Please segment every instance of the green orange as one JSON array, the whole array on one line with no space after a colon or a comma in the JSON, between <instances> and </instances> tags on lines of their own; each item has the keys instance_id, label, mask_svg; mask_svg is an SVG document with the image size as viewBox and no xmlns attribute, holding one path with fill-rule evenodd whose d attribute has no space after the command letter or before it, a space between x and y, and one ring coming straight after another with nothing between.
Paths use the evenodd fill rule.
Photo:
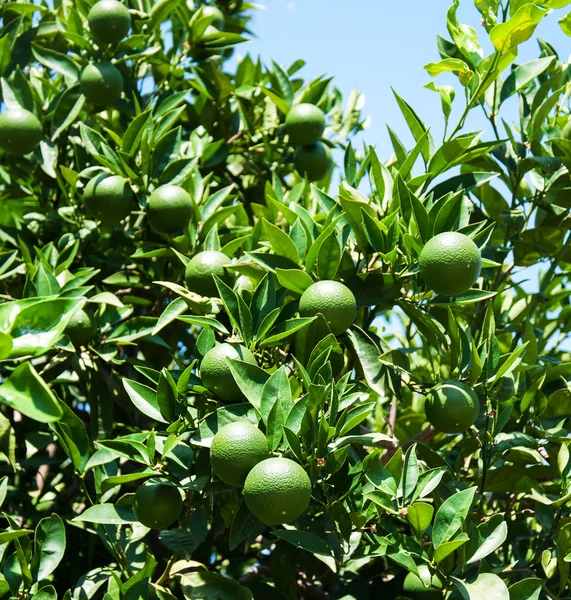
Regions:
<instances>
[{"instance_id":1,"label":"green orange","mask_svg":"<svg viewBox=\"0 0 571 600\"><path fill-rule=\"evenodd\" d=\"M106 44L117 43L123 39L129 31L131 23L130 15L127 6L116 0L100 0L93 5L88 14L88 22L90 30L96 40Z\"/></svg>"},{"instance_id":2,"label":"green orange","mask_svg":"<svg viewBox=\"0 0 571 600\"><path fill-rule=\"evenodd\" d=\"M441 432L454 434L466 431L475 423L479 415L480 405L477 395L468 385L458 381L445 381L435 386L429 393L425 403L425 411L428 421Z\"/></svg>"},{"instance_id":3,"label":"green orange","mask_svg":"<svg viewBox=\"0 0 571 600\"><path fill-rule=\"evenodd\" d=\"M243 346L224 343L217 345L206 353L200 365L200 375L203 386L222 400L226 402L234 402L243 399L243 394L235 381L231 371L228 359L239 360L255 365L257 364L256 360L252 353Z\"/></svg>"},{"instance_id":4,"label":"green orange","mask_svg":"<svg viewBox=\"0 0 571 600\"><path fill-rule=\"evenodd\" d=\"M308 507L312 492L311 482L306 472L298 463L286 458L278 457L264 460L255 465L249 473L244 484L244 500L250 512L266 525L274 525L291 522L303 514Z\"/></svg>"},{"instance_id":5,"label":"green orange","mask_svg":"<svg viewBox=\"0 0 571 600\"><path fill-rule=\"evenodd\" d=\"M95 338L97 331L95 323L91 316L83 310L79 310L73 314L66 327L64 332L70 339L74 346L78 347L83 346L87 346Z\"/></svg>"},{"instance_id":6,"label":"green orange","mask_svg":"<svg viewBox=\"0 0 571 600\"><path fill-rule=\"evenodd\" d=\"M312 317L322 313L332 332L336 335L340 335L346 331L355 320L357 310L356 299L350 289L340 282L325 280L316 283L307 288L301 296L299 307L301 317Z\"/></svg>"},{"instance_id":7,"label":"green orange","mask_svg":"<svg viewBox=\"0 0 571 600\"><path fill-rule=\"evenodd\" d=\"M174 233L186 229L193 215L193 202L188 192L179 186L173 185L164 185L155 189L151 194L147 203L147 211L149 221L153 228L162 233Z\"/></svg>"},{"instance_id":8,"label":"green orange","mask_svg":"<svg viewBox=\"0 0 571 600\"><path fill-rule=\"evenodd\" d=\"M122 74L115 66L108 62L91 63L83 69L80 79L80 90L89 101L97 107L102 107L114 105L120 98L124 85Z\"/></svg>"},{"instance_id":9,"label":"green orange","mask_svg":"<svg viewBox=\"0 0 571 600\"><path fill-rule=\"evenodd\" d=\"M138 521L147 527L160 530L169 527L179 518L182 511L182 499L180 493L176 487L166 480L149 480L141 485L136 491L133 508Z\"/></svg>"},{"instance_id":10,"label":"green orange","mask_svg":"<svg viewBox=\"0 0 571 600\"><path fill-rule=\"evenodd\" d=\"M85 188L84 195L84 204L89 213L101 221L111 223L117 223L126 217L131 211L133 204L133 193L126 179L120 176L111 176L104 174L100 174L89 181Z\"/></svg>"},{"instance_id":11,"label":"green orange","mask_svg":"<svg viewBox=\"0 0 571 600\"><path fill-rule=\"evenodd\" d=\"M310 181L317 181L326 177L330 171L332 166L332 160L329 148L321 142L317 142L311 145L307 145L298 147L294 155L294 165L299 174L306 177Z\"/></svg>"},{"instance_id":12,"label":"green orange","mask_svg":"<svg viewBox=\"0 0 571 600\"><path fill-rule=\"evenodd\" d=\"M303 103L292 107L286 116L285 126L290 142L295 145L310 145L315 143L322 137L325 127L325 117L323 111L313 104Z\"/></svg>"},{"instance_id":13,"label":"green orange","mask_svg":"<svg viewBox=\"0 0 571 600\"><path fill-rule=\"evenodd\" d=\"M22 156L34 151L38 146L42 138L42 125L36 116L31 112L20 107L10 108L0 114L0 147L7 152L16 155Z\"/></svg>"},{"instance_id":14,"label":"green orange","mask_svg":"<svg viewBox=\"0 0 571 600\"><path fill-rule=\"evenodd\" d=\"M261 461L269 457L269 449L266 437L258 428L248 421L239 421L223 426L214 436L210 450L210 460L213 471L223 482L233 486L242 486L250 470Z\"/></svg>"},{"instance_id":15,"label":"green orange","mask_svg":"<svg viewBox=\"0 0 571 600\"><path fill-rule=\"evenodd\" d=\"M214 278L215 275L221 279L226 283L230 283L230 277L225 267L230 263L230 258L223 253L213 250L207 250L198 253L190 260L185 270L185 281L188 289L192 292L204 297L218 297L218 290Z\"/></svg>"},{"instance_id":16,"label":"green orange","mask_svg":"<svg viewBox=\"0 0 571 600\"><path fill-rule=\"evenodd\" d=\"M467 236L458 232L444 232L433 237L425 245L420 256L420 272L427 286L435 292L444 296L455 296L468 291L479 278L482 264L480 251L477 245Z\"/></svg>"}]
</instances>

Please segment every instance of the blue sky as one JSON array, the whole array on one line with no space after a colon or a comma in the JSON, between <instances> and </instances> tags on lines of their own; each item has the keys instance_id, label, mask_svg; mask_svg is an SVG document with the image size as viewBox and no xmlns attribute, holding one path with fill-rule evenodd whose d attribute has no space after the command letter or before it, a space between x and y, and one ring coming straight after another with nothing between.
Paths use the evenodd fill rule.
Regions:
<instances>
[{"instance_id":1,"label":"blue sky","mask_svg":"<svg viewBox=\"0 0 571 600\"><path fill-rule=\"evenodd\" d=\"M366 96L365 113L373 119L364 137L367 143L378 146L381 156L390 155L390 146L385 123L390 123L392 128L406 140L408 131L391 92L391 86L410 103L431 128L436 138L441 138L443 129L439 95L422 87L432 79L423 68L426 63L440 59L436 49L436 33L448 37L446 26L446 12L452 0L402 0L395 2L384 0L271 0L264 2L265 10L255 11L252 28L257 38L240 49L262 57L268 63L271 58L286 66L300 57L308 63L302 72L307 79L325 73L334 77L336 86L346 95L355 87ZM560 29L557 19L566 13L564 8L546 17L535 33L552 43L561 51L561 58L567 59L571 41ZM458 12L459 19L477 30L485 49L491 50L488 35L480 23L480 17L471 0L461 0ZM520 63L538 56L536 41L530 40L520 52ZM474 129L486 127L479 114L468 126ZM455 77L440 76L436 83L455 83ZM463 98L457 94L456 105L461 112Z\"/></svg>"}]
</instances>

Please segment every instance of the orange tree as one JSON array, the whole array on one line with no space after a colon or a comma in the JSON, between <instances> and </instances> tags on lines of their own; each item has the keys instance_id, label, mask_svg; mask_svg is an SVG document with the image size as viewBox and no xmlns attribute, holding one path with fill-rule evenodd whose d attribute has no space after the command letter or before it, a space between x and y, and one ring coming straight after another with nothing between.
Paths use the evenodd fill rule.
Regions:
<instances>
[{"instance_id":1,"label":"orange tree","mask_svg":"<svg viewBox=\"0 0 571 600\"><path fill-rule=\"evenodd\" d=\"M409 103L394 94L414 141L411 148L390 131L394 154L384 163L370 145L357 152L350 139L364 127L358 93L344 100L329 78L301 79L302 62L269 66L247 55L231 67L234 47L247 39L250 5L240 0L219 0L216 5L176 0L2 2L0 10L0 453L0 597L42 599L292 599L461 598L468 600L570 599L571 513L569 302L571 169L570 68L547 41L539 40L539 58L519 64L517 47L533 37L536 25L570 0L476 0L483 21L477 30L458 21L456 0L446 15L449 38L437 38L440 58L425 66L430 76L453 72L458 85L428 84L441 97L445 137L437 141ZM493 137L463 127L472 110L485 112ZM530 267L531 290L519 283L523 267ZM571 34L571 16L559 16L562 29Z\"/></svg>"}]
</instances>

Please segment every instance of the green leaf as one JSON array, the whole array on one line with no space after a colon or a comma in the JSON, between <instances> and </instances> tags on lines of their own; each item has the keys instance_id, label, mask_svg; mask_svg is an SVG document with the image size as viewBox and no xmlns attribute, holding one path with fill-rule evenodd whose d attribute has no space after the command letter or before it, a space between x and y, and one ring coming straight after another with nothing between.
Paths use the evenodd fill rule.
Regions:
<instances>
[{"instance_id":1,"label":"green leaf","mask_svg":"<svg viewBox=\"0 0 571 600\"><path fill-rule=\"evenodd\" d=\"M520 7L507 22L496 25L490 32L490 38L496 49L500 52L506 52L516 47L531 37L539 23L547 13L532 3L528 3Z\"/></svg>"},{"instance_id":2,"label":"green leaf","mask_svg":"<svg viewBox=\"0 0 571 600\"><path fill-rule=\"evenodd\" d=\"M509 588L509 596L510 600L540 600L544 582L542 579L530 577L517 582Z\"/></svg>"},{"instance_id":3,"label":"green leaf","mask_svg":"<svg viewBox=\"0 0 571 600\"><path fill-rule=\"evenodd\" d=\"M30 535L34 532L31 530L13 530L9 531L4 531L0 532L0 544L5 544L13 540L25 536Z\"/></svg>"},{"instance_id":4,"label":"green leaf","mask_svg":"<svg viewBox=\"0 0 571 600\"><path fill-rule=\"evenodd\" d=\"M286 367L282 366L270 376L263 387L260 405L260 413L264 424L267 424L269 415L274 405L279 401L286 415L288 415L293 403L291 391L287 373Z\"/></svg>"},{"instance_id":5,"label":"green leaf","mask_svg":"<svg viewBox=\"0 0 571 600\"><path fill-rule=\"evenodd\" d=\"M484 540L473 555L466 562L470 564L481 560L493 552L503 544L507 538L508 530L507 523L503 520Z\"/></svg>"},{"instance_id":6,"label":"green leaf","mask_svg":"<svg viewBox=\"0 0 571 600\"><path fill-rule=\"evenodd\" d=\"M443 543L435 550L433 558L436 563L440 562L443 560L458 548L470 540L466 533L460 533L456 538L450 541Z\"/></svg>"},{"instance_id":7,"label":"green leaf","mask_svg":"<svg viewBox=\"0 0 571 600\"><path fill-rule=\"evenodd\" d=\"M362 404L351 409L347 414L342 427L337 435L342 436L349 432L360 423L367 418L374 409L377 404L376 400Z\"/></svg>"},{"instance_id":8,"label":"green leaf","mask_svg":"<svg viewBox=\"0 0 571 600\"><path fill-rule=\"evenodd\" d=\"M73 522L84 522L101 524L123 525L138 522L131 508L125 505L103 504L99 504L91 507L81 514L72 519Z\"/></svg>"},{"instance_id":9,"label":"green leaf","mask_svg":"<svg viewBox=\"0 0 571 600\"><path fill-rule=\"evenodd\" d=\"M419 537L427 530L431 523L434 509L431 505L421 502L416 502L408 507L407 512L407 518L413 528Z\"/></svg>"},{"instance_id":10,"label":"green leaf","mask_svg":"<svg viewBox=\"0 0 571 600\"><path fill-rule=\"evenodd\" d=\"M321 243L317 256L317 273L320 280L329 280L334 279L337 273L341 259L341 247L338 241L337 236L335 231L332 231Z\"/></svg>"},{"instance_id":11,"label":"green leaf","mask_svg":"<svg viewBox=\"0 0 571 600\"><path fill-rule=\"evenodd\" d=\"M37 61L46 67L64 75L64 76L69 87L78 81L80 73L80 69L77 63L65 54L60 53L33 42L31 46L33 54Z\"/></svg>"},{"instance_id":12,"label":"green leaf","mask_svg":"<svg viewBox=\"0 0 571 600\"><path fill-rule=\"evenodd\" d=\"M182 0L159 0L153 4L150 12L148 21L146 23L150 29L154 29L168 18L171 12L175 10Z\"/></svg>"},{"instance_id":13,"label":"green leaf","mask_svg":"<svg viewBox=\"0 0 571 600\"><path fill-rule=\"evenodd\" d=\"M310 276L304 271L297 269L286 269L276 268L275 271L277 277L280 284L287 289L295 292L302 295L304 291L314 283Z\"/></svg>"},{"instance_id":14,"label":"green leaf","mask_svg":"<svg viewBox=\"0 0 571 600\"><path fill-rule=\"evenodd\" d=\"M471 488L458 492L443 502L436 514L432 532L432 539L435 548L451 539L454 534L461 528L467 516L474 498L476 487Z\"/></svg>"},{"instance_id":15,"label":"green leaf","mask_svg":"<svg viewBox=\"0 0 571 600\"><path fill-rule=\"evenodd\" d=\"M423 139L422 150L422 154L426 162L429 160L432 152L432 140L426 126L421 120L409 104L400 97L394 89L392 89L393 94L412 134L417 143Z\"/></svg>"},{"instance_id":16,"label":"green leaf","mask_svg":"<svg viewBox=\"0 0 571 600\"><path fill-rule=\"evenodd\" d=\"M181 578L182 591L186 599L191 600L254 600L251 591L237 582L229 578L216 573L201 571L195 571L195 572L183 575Z\"/></svg>"},{"instance_id":17,"label":"green leaf","mask_svg":"<svg viewBox=\"0 0 571 600\"><path fill-rule=\"evenodd\" d=\"M183 298L176 298L170 303L168 305L162 313L153 330L151 335L157 335L163 328L174 320L187 310L187 305Z\"/></svg>"},{"instance_id":18,"label":"green leaf","mask_svg":"<svg viewBox=\"0 0 571 600\"><path fill-rule=\"evenodd\" d=\"M169 423L162 415L157 397L157 393L151 388L133 380L123 379L123 385L129 397L137 409L141 411L143 414L152 419L164 423Z\"/></svg>"},{"instance_id":19,"label":"green leaf","mask_svg":"<svg viewBox=\"0 0 571 600\"><path fill-rule=\"evenodd\" d=\"M419 477L419 467L416 452L416 444L414 444L406 451L402 479L403 495L405 500L410 498L413 496Z\"/></svg>"},{"instance_id":20,"label":"green leaf","mask_svg":"<svg viewBox=\"0 0 571 600\"><path fill-rule=\"evenodd\" d=\"M503 377L508 375L514 371L524 358L524 354L529 342L525 342L525 343L517 347L507 358L498 369L493 379L492 384L496 383Z\"/></svg>"},{"instance_id":21,"label":"green leaf","mask_svg":"<svg viewBox=\"0 0 571 600\"><path fill-rule=\"evenodd\" d=\"M231 359L227 359L228 364L232 373L234 380L248 401L259 411L260 409L262 395L264 386L269 377L268 373L256 365L251 364L243 361Z\"/></svg>"},{"instance_id":22,"label":"green leaf","mask_svg":"<svg viewBox=\"0 0 571 600\"><path fill-rule=\"evenodd\" d=\"M263 225L266 236L276 254L286 258L297 264L299 263L299 256L297 248L291 238L287 234L277 227L264 219L263 221Z\"/></svg>"},{"instance_id":23,"label":"green leaf","mask_svg":"<svg viewBox=\"0 0 571 600\"><path fill-rule=\"evenodd\" d=\"M243 542L259 529L264 527L260 521L250 513L244 501L242 501L237 509L233 519L230 531L229 547L230 551L234 550Z\"/></svg>"},{"instance_id":24,"label":"green leaf","mask_svg":"<svg viewBox=\"0 0 571 600\"><path fill-rule=\"evenodd\" d=\"M437 305L459 305L470 304L483 301L495 297L497 292L490 292L473 289L454 297L448 297L438 296L431 300L430 304Z\"/></svg>"},{"instance_id":25,"label":"green leaf","mask_svg":"<svg viewBox=\"0 0 571 600\"><path fill-rule=\"evenodd\" d=\"M372 389L381 395L384 395L384 389L380 382L382 366L380 360L381 353L379 349L372 339L361 329L354 325L347 333L348 337L357 359L363 371L364 376L367 383Z\"/></svg>"},{"instance_id":26,"label":"green leaf","mask_svg":"<svg viewBox=\"0 0 571 600\"><path fill-rule=\"evenodd\" d=\"M297 530L276 530L271 533L280 539L281 539L286 541L291 544L312 554L324 556L331 556L331 553L325 541L319 537L309 532Z\"/></svg>"},{"instance_id":27,"label":"green leaf","mask_svg":"<svg viewBox=\"0 0 571 600\"><path fill-rule=\"evenodd\" d=\"M481 573L474 581L470 582L460 580L455 577L451 577L454 583L462 595L464 600L510 600L510 596L507 588L504 582L498 576L491 573Z\"/></svg>"},{"instance_id":28,"label":"green leaf","mask_svg":"<svg viewBox=\"0 0 571 600\"><path fill-rule=\"evenodd\" d=\"M30 418L43 423L49 423L60 420L62 414L62 410L57 399L50 389L28 361L18 366L4 383L0 385L0 401Z\"/></svg>"},{"instance_id":29,"label":"green leaf","mask_svg":"<svg viewBox=\"0 0 571 600\"><path fill-rule=\"evenodd\" d=\"M502 84L500 96L500 103L502 103L515 93L519 92L523 88L551 66L555 59L555 55L546 57L530 61L516 67L509 75Z\"/></svg>"},{"instance_id":30,"label":"green leaf","mask_svg":"<svg viewBox=\"0 0 571 600\"><path fill-rule=\"evenodd\" d=\"M264 340L260 343L260 347L263 348L270 347L278 345L282 345L282 341L297 332L307 327L316 320L316 317L298 317L280 323L269 332Z\"/></svg>"},{"instance_id":31,"label":"green leaf","mask_svg":"<svg viewBox=\"0 0 571 600\"><path fill-rule=\"evenodd\" d=\"M435 63L427 63L424 68L433 78L443 73L450 72L456 73L458 76L462 85L467 86L473 78L474 74L466 62L460 59L452 58L447 58Z\"/></svg>"},{"instance_id":32,"label":"green leaf","mask_svg":"<svg viewBox=\"0 0 571 600\"><path fill-rule=\"evenodd\" d=\"M69 321L75 312L83 307L85 303L85 298L79 297L77 298L33 298L3 303L0 307L0 331L11 334L13 346L9 358L17 358L27 356L38 357L49 351L61 337Z\"/></svg>"},{"instance_id":33,"label":"green leaf","mask_svg":"<svg viewBox=\"0 0 571 600\"><path fill-rule=\"evenodd\" d=\"M35 581L37 582L47 578L57 567L65 554L66 542L65 527L61 519L58 515L54 514L41 520L36 527L34 542L34 553L31 568Z\"/></svg>"}]
</instances>

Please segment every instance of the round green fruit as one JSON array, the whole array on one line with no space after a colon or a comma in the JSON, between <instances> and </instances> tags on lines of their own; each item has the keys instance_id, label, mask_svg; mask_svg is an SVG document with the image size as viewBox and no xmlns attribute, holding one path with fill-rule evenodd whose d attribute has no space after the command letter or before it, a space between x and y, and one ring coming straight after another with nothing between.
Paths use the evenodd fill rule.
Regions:
<instances>
[{"instance_id":1,"label":"round green fruit","mask_svg":"<svg viewBox=\"0 0 571 600\"><path fill-rule=\"evenodd\" d=\"M224 426L214 436L210 450L210 460L213 471L224 483L234 486L242 486L249 472L256 464L269 457L269 449L266 437L257 427L246 421L239 421Z\"/></svg>"},{"instance_id":2,"label":"round green fruit","mask_svg":"<svg viewBox=\"0 0 571 600\"><path fill-rule=\"evenodd\" d=\"M20 156L33 152L38 146L42 138L42 125L35 115L31 112L22 108L10 108L0 114L0 147L8 153Z\"/></svg>"},{"instance_id":3,"label":"round green fruit","mask_svg":"<svg viewBox=\"0 0 571 600\"><path fill-rule=\"evenodd\" d=\"M88 212L96 218L107 223L117 223L127 217L131 210L133 203L133 193L126 179L119 176L109 176L105 174L101 174L91 179L85 187L84 196L84 204Z\"/></svg>"},{"instance_id":4,"label":"round green fruit","mask_svg":"<svg viewBox=\"0 0 571 600\"><path fill-rule=\"evenodd\" d=\"M441 432L454 434L466 431L476 422L479 414L480 406L478 398L472 389L462 382L456 381L446 381L437 385L429 392L425 405L425 411L428 421Z\"/></svg>"},{"instance_id":5,"label":"round green fruit","mask_svg":"<svg viewBox=\"0 0 571 600\"><path fill-rule=\"evenodd\" d=\"M193 202L189 194L181 187L174 185L164 185L155 189L150 196L148 200L147 207L148 219L153 228L162 233L172 233L185 230L193 215Z\"/></svg>"},{"instance_id":6,"label":"round green fruit","mask_svg":"<svg viewBox=\"0 0 571 600\"><path fill-rule=\"evenodd\" d=\"M343 284L335 281L325 280L316 283L307 288L301 296L299 307L301 317L312 317L322 313L334 335L341 335L351 326L355 319L357 311L356 299L350 289Z\"/></svg>"},{"instance_id":7,"label":"round green fruit","mask_svg":"<svg viewBox=\"0 0 571 600\"><path fill-rule=\"evenodd\" d=\"M149 528L162 530L168 527L178 520L182 511L182 499L180 493L177 488L168 482L149 480L141 485L136 492L133 506L136 518L141 523Z\"/></svg>"},{"instance_id":8,"label":"round green fruit","mask_svg":"<svg viewBox=\"0 0 571 600\"><path fill-rule=\"evenodd\" d=\"M332 160L329 148L321 142L317 142L311 145L302 146L298 147L294 155L294 165L299 174L306 177L310 181L318 181L326 177L330 171L332 166Z\"/></svg>"},{"instance_id":9,"label":"round green fruit","mask_svg":"<svg viewBox=\"0 0 571 600\"><path fill-rule=\"evenodd\" d=\"M290 142L295 145L311 145L317 142L323 134L325 127L325 116L321 109L312 104L306 103L302 103L292 107L286 116L285 126Z\"/></svg>"},{"instance_id":10,"label":"round green fruit","mask_svg":"<svg viewBox=\"0 0 571 600\"><path fill-rule=\"evenodd\" d=\"M422 580L410 571L405 578L403 585L403 592L415 600L442 600L444 596L442 591L443 583L439 576L435 574L431 576L429 568L425 565L420 565L418 568L419 573L422 575L423 579L430 580L431 584L429 587L426 587Z\"/></svg>"},{"instance_id":11,"label":"round green fruit","mask_svg":"<svg viewBox=\"0 0 571 600\"><path fill-rule=\"evenodd\" d=\"M231 359L243 361L253 365L257 364L256 359L250 351L243 346L237 346L226 343L222 343L217 345L206 353L200 365L200 375L203 386L222 400L226 402L235 402L243 399L243 394L234 379L227 359Z\"/></svg>"},{"instance_id":12,"label":"round green fruit","mask_svg":"<svg viewBox=\"0 0 571 600\"><path fill-rule=\"evenodd\" d=\"M479 249L473 241L466 235L456 232L445 232L435 236L426 243L420 255L420 272L427 286L435 292L444 296L455 296L463 293L470 289L480 276L481 268L481 254Z\"/></svg>"},{"instance_id":13,"label":"round green fruit","mask_svg":"<svg viewBox=\"0 0 571 600\"><path fill-rule=\"evenodd\" d=\"M561 138L568 140L571 140L571 117L564 126L561 132Z\"/></svg>"},{"instance_id":14,"label":"round green fruit","mask_svg":"<svg viewBox=\"0 0 571 600\"><path fill-rule=\"evenodd\" d=\"M185 281L188 289L192 292L204 297L218 297L218 290L214 278L215 275L221 279L226 283L229 283L230 278L225 267L230 263L230 258L221 252L212 250L200 252L193 257L188 264L185 270Z\"/></svg>"},{"instance_id":15,"label":"round green fruit","mask_svg":"<svg viewBox=\"0 0 571 600\"><path fill-rule=\"evenodd\" d=\"M311 482L305 470L297 463L289 459L281 457L277 458L269 458L260 462L249 472L244 485L244 498L246 505L251 513L266 525L274 525L291 522L303 514L308 507L311 496Z\"/></svg>"},{"instance_id":16,"label":"round green fruit","mask_svg":"<svg viewBox=\"0 0 571 600\"><path fill-rule=\"evenodd\" d=\"M96 40L105 44L115 44L122 40L129 32L131 21L130 15L127 6L116 0L100 0L93 5L88 15L88 24L91 32Z\"/></svg>"},{"instance_id":17,"label":"round green fruit","mask_svg":"<svg viewBox=\"0 0 571 600\"><path fill-rule=\"evenodd\" d=\"M87 346L95 338L97 331L96 326L91 316L83 310L79 310L72 316L67 325L64 332L70 339L74 346L78 347L83 346Z\"/></svg>"},{"instance_id":18,"label":"round green fruit","mask_svg":"<svg viewBox=\"0 0 571 600\"><path fill-rule=\"evenodd\" d=\"M108 62L97 63L89 64L83 71L80 78L80 90L84 95L94 106L99 107L110 106L114 104L120 99L124 84L122 74L115 66Z\"/></svg>"}]
</instances>

